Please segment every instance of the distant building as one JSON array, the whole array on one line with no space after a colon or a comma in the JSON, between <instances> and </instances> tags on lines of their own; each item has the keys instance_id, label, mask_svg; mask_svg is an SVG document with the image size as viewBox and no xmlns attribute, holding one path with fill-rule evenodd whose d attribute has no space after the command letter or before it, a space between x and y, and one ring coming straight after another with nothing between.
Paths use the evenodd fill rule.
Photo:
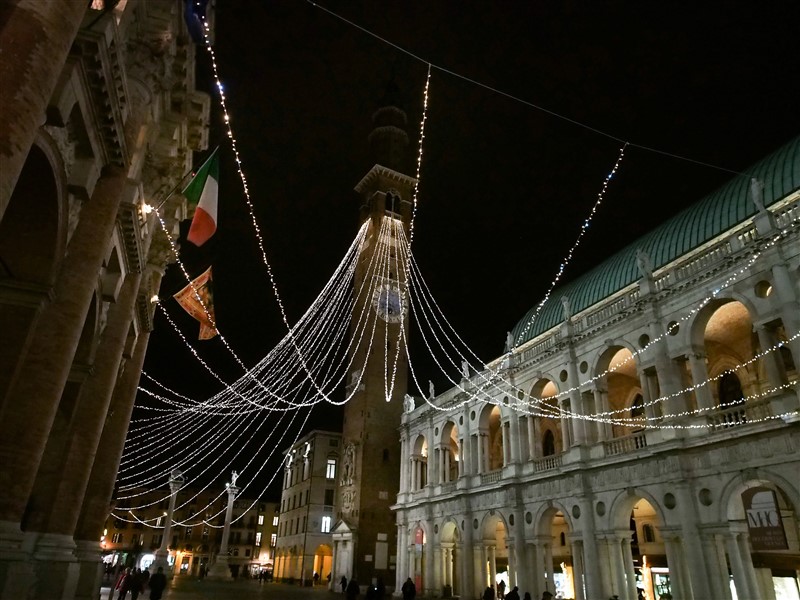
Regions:
<instances>
[{"instance_id":1,"label":"distant building","mask_svg":"<svg viewBox=\"0 0 800 600\"><path fill-rule=\"evenodd\" d=\"M189 575L197 577L205 573L219 551L227 497L223 490L215 489L198 490L183 488L178 494L173 522L188 520L191 524L181 525L173 524L169 544L170 560L175 575ZM165 490L132 490L125 493L136 498L126 498L125 504L141 507L107 518L101 539L104 565L114 569L127 566L143 568L150 566L161 543L169 492ZM278 514L278 505L264 500L239 497L234 504L228 552L231 572L234 577L256 577L263 570L268 572L272 570Z\"/></svg>"},{"instance_id":2,"label":"distant building","mask_svg":"<svg viewBox=\"0 0 800 600\"><path fill-rule=\"evenodd\" d=\"M309 585L315 581L314 574L318 574L317 584L326 584L332 568L332 529L335 521L335 501L336 483L341 462L341 433L315 430L303 436L290 448L284 452L284 472L275 553L274 577L279 581L291 581Z\"/></svg>"},{"instance_id":3,"label":"distant building","mask_svg":"<svg viewBox=\"0 0 800 600\"><path fill-rule=\"evenodd\" d=\"M545 590L564 598L637 600L639 587L646 599L731 600L733 587L738 598L798 598L800 482L800 370L800 138L796 138L740 176L551 295L538 312L535 306L509 334L506 353L434 398L409 405L401 423L402 466L398 504L397 584L411 577L424 596L474 598L500 578L539 599Z\"/></svg>"},{"instance_id":4,"label":"distant building","mask_svg":"<svg viewBox=\"0 0 800 600\"><path fill-rule=\"evenodd\" d=\"M171 193L193 167L193 152L207 149L210 96L195 89L195 44L188 34L184 12L195 4L178 0L74 1L9 0L0 5L0 91L0 340L0 598L96 598L101 572L99 541L110 502L150 333L156 296L166 264L175 259L156 213L172 233L189 214L185 198Z\"/></svg>"}]
</instances>

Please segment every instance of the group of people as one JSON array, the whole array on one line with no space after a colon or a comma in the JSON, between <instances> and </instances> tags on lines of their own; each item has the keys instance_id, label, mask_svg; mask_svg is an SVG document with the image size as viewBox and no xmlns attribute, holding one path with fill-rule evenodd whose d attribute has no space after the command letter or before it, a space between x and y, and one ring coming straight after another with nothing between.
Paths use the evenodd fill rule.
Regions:
<instances>
[{"instance_id":1,"label":"group of people","mask_svg":"<svg viewBox=\"0 0 800 600\"><path fill-rule=\"evenodd\" d=\"M121 571L114 585L114 589L117 593L116 600L126 600L128 592L130 592L130 600L137 600L140 594L149 589L149 596L150 600L160 600L167 583L167 579L163 572L163 567L158 567L157 572L151 576L148 569L141 569L127 568ZM113 597L113 590L110 597Z\"/></svg>"},{"instance_id":2,"label":"group of people","mask_svg":"<svg viewBox=\"0 0 800 600\"><path fill-rule=\"evenodd\" d=\"M504 581L500 580L497 584L497 600L533 600L529 592L525 592L523 597L521 599L519 592L519 588L515 585L510 592L505 593L506 585ZM482 600L495 600L495 589L491 586L488 585L482 596ZM548 591L544 591L541 596L541 600L553 600L554 597L552 592Z\"/></svg>"},{"instance_id":3,"label":"group of people","mask_svg":"<svg viewBox=\"0 0 800 600\"><path fill-rule=\"evenodd\" d=\"M357 580L353 577L348 581L345 575L340 578L340 587L347 600L355 600L360 595L360 586ZM383 600L386 596L386 589L382 578L379 577L375 583L368 586L366 593L366 600Z\"/></svg>"}]
</instances>

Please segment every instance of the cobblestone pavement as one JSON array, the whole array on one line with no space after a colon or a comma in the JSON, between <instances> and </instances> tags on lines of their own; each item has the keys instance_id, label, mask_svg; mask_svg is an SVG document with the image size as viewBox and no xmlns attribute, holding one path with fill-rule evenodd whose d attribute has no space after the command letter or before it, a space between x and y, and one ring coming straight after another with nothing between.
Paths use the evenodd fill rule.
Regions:
<instances>
[{"instance_id":1,"label":"cobblestone pavement","mask_svg":"<svg viewBox=\"0 0 800 600\"><path fill-rule=\"evenodd\" d=\"M249 600L272 599L277 600L326 599L337 600L341 599L341 594L329 593L326 586L307 587L303 588L297 585L292 585L272 583L261 583L249 580L236 580L229 582L213 581L184 577L177 577L170 583L161 600ZM101 600L110 600L110 587L102 587L100 596ZM149 600L149 591L139 595L138 600ZM132 600L129 593L124 600ZM112 599L116 600L116 592Z\"/></svg>"}]
</instances>

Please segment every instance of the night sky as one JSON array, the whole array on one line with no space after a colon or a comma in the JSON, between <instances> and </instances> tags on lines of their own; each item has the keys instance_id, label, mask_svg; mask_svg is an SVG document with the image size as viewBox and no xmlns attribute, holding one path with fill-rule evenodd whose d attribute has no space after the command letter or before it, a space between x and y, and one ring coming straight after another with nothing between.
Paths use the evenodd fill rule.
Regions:
<instances>
[{"instance_id":1,"label":"night sky","mask_svg":"<svg viewBox=\"0 0 800 600\"><path fill-rule=\"evenodd\" d=\"M733 177L729 171L741 171L800 133L800 61L796 38L800 2L381 2L320 2L321 6L423 59L413 57L305 1L217 1L215 51L234 130L270 264L291 322L298 318L327 281L357 232L359 201L352 189L373 165L367 140L372 117L392 76L401 91L409 118L410 158L416 155L427 61L433 65L413 252L437 301L460 335L484 361L502 354L506 331L542 299L594 202L624 140L659 152L631 146L562 282L569 281ZM219 231L201 250L183 242L182 257L193 276L214 265L217 325L248 366L260 359L286 333L258 247L226 135L205 49L197 47L198 87L213 94L211 147L222 146ZM157 315L144 370L188 396L208 397L220 387L193 359L167 323ZM242 373L218 341L195 344L216 371L232 380ZM446 381L412 340L412 362L443 391ZM311 418L315 427L336 428L341 421L341 409L321 406ZM166 306L189 337L196 337L197 325L170 300ZM178 270L169 269L160 294L165 299L186 284Z\"/></svg>"}]
</instances>

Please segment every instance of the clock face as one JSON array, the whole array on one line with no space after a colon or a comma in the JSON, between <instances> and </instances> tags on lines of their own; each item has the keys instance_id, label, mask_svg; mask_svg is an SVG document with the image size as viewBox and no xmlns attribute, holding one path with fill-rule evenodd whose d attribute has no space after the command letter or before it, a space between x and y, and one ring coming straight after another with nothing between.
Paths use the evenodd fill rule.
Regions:
<instances>
[{"instance_id":1,"label":"clock face","mask_svg":"<svg viewBox=\"0 0 800 600\"><path fill-rule=\"evenodd\" d=\"M390 284L386 283L380 285L375 291L372 302L373 307L379 317L388 322L399 322L407 311L407 306L400 288L395 284Z\"/></svg>"}]
</instances>

